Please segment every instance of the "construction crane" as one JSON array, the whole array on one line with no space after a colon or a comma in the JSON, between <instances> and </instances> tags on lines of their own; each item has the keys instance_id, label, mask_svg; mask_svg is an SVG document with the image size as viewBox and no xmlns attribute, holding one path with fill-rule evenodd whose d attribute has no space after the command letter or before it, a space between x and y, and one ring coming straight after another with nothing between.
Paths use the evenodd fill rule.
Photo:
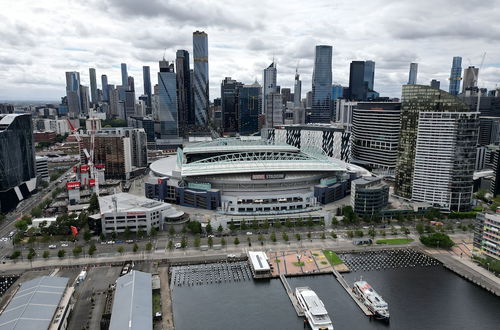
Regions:
<instances>
[{"instance_id":1,"label":"construction crane","mask_svg":"<svg viewBox=\"0 0 500 330\"><path fill-rule=\"evenodd\" d=\"M474 70L471 70L474 77L474 82L478 89L477 94L477 101L476 112L479 112L480 106L480 98L481 94L479 84L479 73L482 68L486 56L486 52L484 52L481 60L480 65L478 69L478 73L477 76ZM469 64L471 64L470 58L469 60L468 58Z\"/></svg>"}]
</instances>

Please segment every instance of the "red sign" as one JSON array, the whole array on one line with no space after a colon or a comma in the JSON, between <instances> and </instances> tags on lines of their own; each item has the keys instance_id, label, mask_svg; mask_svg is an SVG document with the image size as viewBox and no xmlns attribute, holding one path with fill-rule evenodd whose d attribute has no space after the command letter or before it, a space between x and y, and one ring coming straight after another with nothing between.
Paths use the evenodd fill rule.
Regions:
<instances>
[{"instance_id":1,"label":"red sign","mask_svg":"<svg viewBox=\"0 0 500 330\"><path fill-rule=\"evenodd\" d=\"M90 187L96 186L95 185L95 179L90 179L89 182Z\"/></svg>"},{"instance_id":2,"label":"red sign","mask_svg":"<svg viewBox=\"0 0 500 330\"><path fill-rule=\"evenodd\" d=\"M81 165L80 168L81 173L85 173L89 172L89 166L87 165Z\"/></svg>"},{"instance_id":3,"label":"red sign","mask_svg":"<svg viewBox=\"0 0 500 330\"><path fill-rule=\"evenodd\" d=\"M96 164L94 165L96 168L103 169L105 168L105 165L103 164Z\"/></svg>"},{"instance_id":4,"label":"red sign","mask_svg":"<svg viewBox=\"0 0 500 330\"><path fill-rule=\"evenodd\" d=\"M76 188L80 188L80 182L76 181L72 182L67 182L67 184L66 185L68 190L71 190Z\"/></svg>"},{"instance_id":5,"label":"red sign","mask_svg":"<svg viewBox=\"0 0 500 330\"><path fill-rule=\"evenodd\" d=\"M163 183L163 179L158 179L157 182L158 184L162 184Z\"/></svg>"},{"instance_id":6,"label":"red sign","mask_svg":"<svg viewBox=\"0 0 500 330\"><path fill-rule=\"evenodd\" d=\"M72 235L75 236L79 235L78 234L78 229L75 227L74 226L70 226L71 232L72 230Z\"/></svg>"}]
</instances>

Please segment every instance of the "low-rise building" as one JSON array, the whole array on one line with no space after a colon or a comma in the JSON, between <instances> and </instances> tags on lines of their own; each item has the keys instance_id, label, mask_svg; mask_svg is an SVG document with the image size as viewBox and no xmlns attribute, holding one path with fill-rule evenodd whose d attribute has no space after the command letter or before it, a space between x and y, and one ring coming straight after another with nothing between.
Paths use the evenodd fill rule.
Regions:
<instances>
[{"instance_id":1,"label":"low-rise building","mask_svg":"<svg viewBox=\"0 0 500 330\"><path fill-rule=\"evenodd\" d=\"M177 210L170 204L141 197L126 193L119 193L112 195L99 197L99 202L101 213L101 225L103 234L109 234L113 232L123 233L127 227L133 232L137 232L140 230L147 232L153 227L157 229L163 229L164 223L174 223L183 219L184 212Z\"/></svg>"},{"instance_id":2,"label":"low-rise building","mask_svg":"<svg viewBox=\"0 0 500 330\"><path fill-rule=\"evenodd\" d=\"M376 177L362 177L351 182L351 205L354 212L358 215L371 215L378 214L387 207L389 198L389 185L384 182L382 178Z\"/></svg>"},{"instance_id":3,"label":"low-rise building","mask_svg":"<svg viewBox=\"0 0 500 330\"><path fill-rule=\"evenodd\" d=\"M479 213L477 216L473 242L474 252L482 256L490 257L496 260L500 260L500 214Z\"/></svg>"},{"instance_id":4,"label":"low-rise building","mask_svg":"<svg viewBox=\"0 0 500 330\"><path fill-rule=\"evenodd\" d=\"M264 252L260 251L248 251L248 256L249 262L254 278L267 278L271 276L271 269L268 260L267 256Z\"/></svg>"}]
</instances>

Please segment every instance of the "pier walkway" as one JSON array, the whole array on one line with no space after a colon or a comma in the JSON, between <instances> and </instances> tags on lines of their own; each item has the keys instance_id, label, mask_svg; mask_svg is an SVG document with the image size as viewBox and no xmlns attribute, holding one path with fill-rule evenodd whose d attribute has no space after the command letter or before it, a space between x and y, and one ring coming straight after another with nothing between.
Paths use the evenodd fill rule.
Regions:
<instances>
[{"instance_id":1,"label":"pier walkway","mask_svg":"<svg viewBox=\"0 0 500 330\"><path fill-rule=\"evenodd\" d=\"M302 308L299 304L293 290L291 288L288 282L283 274L282 273L279 277L283 285L292 304L298 316L300 317L304 316L304 312Z\"/></svg>"},{"instance_id":2,"label":"pier walkway","mask_svg":"<svg viewBox=\"0 0 500 330\"><path fill-rule=\"evenodd\" d=\"M351 287L349 286L347 282L344 278L338 271L334 269L333 274L337 280L346 291L351 297L358 306L363 312L366 316L373 316L373 313L370 311L368 309L364 304L360 302L354 294Z\"/></svg>"}]
</instances>

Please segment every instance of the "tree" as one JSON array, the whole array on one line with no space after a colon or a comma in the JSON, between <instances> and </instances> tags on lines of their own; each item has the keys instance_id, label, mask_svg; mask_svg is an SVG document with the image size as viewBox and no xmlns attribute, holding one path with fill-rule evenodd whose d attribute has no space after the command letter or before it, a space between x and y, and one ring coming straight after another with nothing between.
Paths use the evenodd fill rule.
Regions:
<instances>
[{"instance_id":1,"label":"tree","mask_svg":"<svg viewBox=\"0 0 500 330\"><path fill-rule=\"evenodd\" d=\"M21 256L21 252L22 251L17 250L13 251L13 252L10 257L10 259L14 260L20 257Z\"/></svg>"},{"instance_id":2,"label":"tree","mask_svg":"<svg viewBox=\"0 0 500 330\"><path fill-rule=\"evenodd\" d=\"M44 259L48 259L50 255L50 252L47 250L46 249L43 253L43 257Z\"/></svg>"},{"instance_id":3,"label":"tree","mask_svg":"<svg viewBox=\"0 0 500 330\"><path fill-rule=\"evenodd\" d=\"M420 236L420 240L424 245L432 247L445 248L451 248L454 244L454 243L449 236L443 233L433 233L428 235L424 235Z\"/></svg>"},{"instance_id":4,"label":"tree","mask_svg":"<svg viewBox=\"0 0 500 330\"><path fill-rule=\"evenodd\" d=\"M322 232L320 236L320 237L322 240L326 239L326 237L325 232Z\"/></svg>"},{"instance_id":5,"label":"tree","mask_svg":"<svg viewBox=\"0 0 500 330\"><path fill-rule=\"evenodd\" d=\"M58 251L58 257L62 259L65 256L66 252L66 251L62 249Z\"/></svg>"},{"instance_id":6,"label":"tree","mask_svg":"<svg viewBox=\"0 0 500 330\"><path fill-rule=\"evenodd\" d=\"M312 235L310 231L307 233L307 238L310 239L311 239Z\"/></svg>"},{"instance_id":7,"label":"tree","mask_svg":"<svg viewBox=\"0 0 500 330\"><path fill-rule=\"evenodd\" d=\"M271 241L275 243L277 240L275 232L273 231L270 236Z\"/></svg>"},{"instance_id":8,"label":"tree","mask_svg":"<svg viewBox=\"0 0 500 330\"><path fill-rule=\"evenodd\" d=\"M235 237L234 241L234 245L239 245L240 243L239 238L237 237Z\"/></svg>"},{"instance_id":9,"label":"tree","mask_svg":"<svg viewBox=\"0 0 500 330\"><path fill-rule=\"evenodd\" d=\"M246 223L244 219L242 219L240 223L240 229L242 230L246 230L247 228L247 227Z\"/></svg>"},{"instance_id":10,"label":"tree","mask_svg":"<svg viewBox=\"0 0 500 330\"><path fill-rule=\"evenodd\" d=\"M104 233L100 233L99 237L101 241L105 241L106 238Z\"/></svg>"},{"instance_id":11,"label":"tree","mask_svg":"<svg viewBox=\"0 0 500 330\"><path fill-rule=\"evenodd\" d=\"M235 226L234 221L232 218L229 225L229 228L231 232L236 230L236 224Z\"/></svg>"},{"instance_id":12,"label":"tree","mask_svg":"<svg viewBox=\"0 0 500 330\"><path fill-rule=\"evenodd\" d=\"M270 228L270 224L268 220L267 219L263 222L262 227L263 229L268 230Z\"/></svg>"},{"instance_id":13,"label":"tree","mask_svg":"<svg viewBox=\"0 0 500 330\"><path fill-rule=\"evenodd\" d=\"M31 211L31 215L35 218L38 218L42 216L42 209L38 206L34 207Z\"/></svg>"},{"instance_id":14,"label":"tree","mask_svg":"<svg viewBox=\"0 0 500 330\"><path fill-rule=\"evenodd\" d=\"M92 235L91 234L89 230L85 230L84 235L84 240L87 242L89 242L91 238Z\"/></svg>"},{"instance_id":15,"label":"tree","mask_svg":"<svg viewBox=\"0 0 500 330\"><path fill-rule=\"evenodd\" d=\"M337 235L333 230L330 234L333 239L336 239L337 237Z\"/></svg>"},{"instance_id":16,"label":"tree","mask_svg":"<svg viewBox=\"0 0 500 330\"><path fill-rule=\"evenodd\" d=\"M121 254L124 252L124 247L123 246L119 246L117 249L117 252Z\"/></svg>"},{"instance_id":17,"label":"tree","mask_svg":"<svg viewBox=\"0 0 500 330\"><path fill-rule=\"evenodd\" d=\"M383 229L382 228L379 232L381 236L386 237L386 231Z\"/></svg>"},{"instance_id":18,"label":"tree","mask_svg":"<svg viewBox=\"0 0 500 330\"><path fill-rule=\"evenodd\" d=\"M301 240L301 235L298 233L296 233L295 236L298 242L299 241Z\"/></svg>"},{"instance_id":19,"label":"tree","mask_svg":"<svg viewBox=\"0 0 500 330\"><path fill-rule=\"evenodd\" d=\"M143 229L139 229L137 232L137 236L140 238L143 238L145 235L145 231Z\"/></svg>"},{"instance_id":20,"label":"tree","mask_svg":"<svg viewBox=\"0 0 500 330\"><path fill-rule=\"evenodd\" d=\"M145 246L146 251L149 251L147 252L151 251L153 246L151 242L147 242Z\"/></svg>"},{"instance_id":21,"label":"tree","mask_svg":"<svg viewBox=\"0 0 500 330\"><path fill-rule=\"evenodd\" d=\"M176 232L174 226L169 226L168 232L170 236L171 236L175 235Z\"/></svg>"},{"instance_id":22,"label":"tree","mask_svg":"<svg viewBox=\"0 0 500 330\"><path fill-rule=\"evenodd\" d=\"M281 220L279 219L275 220L273 223L273 227L277 229L280 229L282 225L281 224Z\"/></svg>"},{"instance_id":23,"label":"tree","mask_svg":"<svg viewBox=\"0 0 500 330\"><path fill-rule=\"evenodd\" d=\"M74 247L72 251L74 256L77 257L80 255L83 250L81 246L78 245Z\"/></svg>"},{"instance_id":24,"label":"tree","mask_svg":"<svg viewBox=\"0 0 500 330\"><path fill-rule=\"evenodd\" d=\"M312 227L314 226L314 222L313 221L312 216L309 216L309 217L306 224L308 227Z\"/></svg>"},{"instance_id":25,"label":"tree","mask_svg":"<svg viewBox=\"0 0 500 330\"><path fill-rule=\"evenodd\" d=\"M22 220L20 220L15 222L15 226L18 231L23 232L27 230L28 225L29 224Z\"/></svg>"},{"instance_id":26,"label":"tree","mask_svg":"<svg viewBox=\"0 0 500 330\"><path fill-rule=\"evenodd\" d=\"M363 231L359 229L356 229L354 233L356 237L363 237L364 235Z\"/></svg>"},{"instance_id":27,"label":"tree","mask_svg":"<svg viewBox=\"0 0 500 330\"><path fill-rule=\"evenodd\" d=\"M217 227L217 231L220 235L223 231L223 228L221 224L219 224L219 226Z\"/></svg>"},{"instance_id":28,"label":"tree","mask_svg":"<svg viewBox=\"0 0 500 330\"><path fill-rule=\"evenodd\" d=\"M374 227L370 227L368 231L368 235L373 239L376 235L376 229L375 231Z\"/></svg>"},{"instance_id":29,"label":"tree","mask_svg":"<svg viewBox=\"0 0 500 330\"><path fill-rule=\"evenodd\" d=\"M183 236L181 240L181 248L183 248L183 249L187 247L188 243L186 236Z\"/></svg>"},{"instance_id":30,"label":"tree","mask_svg":"<svg viewBox=\"0 0 500 330\"><path fill-rule=\"evenodd\" d=\"M226 245L226 240L223 238L221 238L221 245L224 246Z\"/></svg>"},{"instance_id":31,"label":"tree","mask_svg":"<svg viewBox=\"0 0 500 330\"><path fill-rule=\"evenodd\" d=\"M303 218L300 218L296 220L295 226L298 227L302 227L304 224L303 220L301 219Z\"/></svg>"},{"instance_id":32,"label":"tree","mask_svg":"<svg viewBox=\"0 0 500 330\"><path fill-rule=\"evenodd\" d=\"M251 238L249 235L247 238L248 246L252 246L251 239Z\"/></svg>"},{"instance_id":33,"label":"tree","mask_svg":"<svg viewBox=\"0 0 500 330\"><path fill-rule=\"evenodd\" d=\"M257 230L259 227L258 221L255 219L252 221L252 229Z\"/></svg>"},{"instance_id":34,"label":"tree","mask_svg":"<svg viewBox=\"0 0 500 330\"><path fill-rule=\"evenodd\" d=\"M289 240L288 234L285 232L283 232L282 235L282 239L286 242L290 241Z\"/></svg>"},{"instance_id":35,"label":"tree","mask_svg":"<svg viewBox=\"0 0 500 330\"><path fill-rule=\"evenodd\" d=\"M351 240L354 236L354 232L352 230L348 230L346 233L348 237L349 238L351 238Z\"/></svg>"},{"instance_id":36,"label":"tree","mask_svg":"<svg viewBox=\"0 0 500 330\"><path fill-rule=\"evenodd\" d=\"M200 239L199 235L196 235L193 242L193 246L196 248L199 248L200 246Z\"/></svg>"},{"instance_id":37,"label":"tree","mask_svg":"<svg viewBox=\"0 0 500 330\"><path fill-rule=\"evenodd\" d=\"M182 228L181 232L184 234L188 233L187 232L187 227L185 224Z\"/></svg>"},{"instance_id":38,"label":"tree","mask_svg":"<svg viewBox=\"0 0 500 330\"><path fill-rule=\"evenodd\" d=\"M263 234L258 234L258 242L259 240L262 244L263 240L264 242L264 238Z\"/></svg>"},{"instance_id":39,"label":"tree","mask_svg":"<svg viewBox=\"0 0 500 330\"><path fill-rule=\"evenodd\" d=\"M293 227L293 223L291 222L290 218L287 218L285 222L285 226L290 229L291 228Z\"/></svg>"},{"instance_id":40,"label":"tree","mask_svg":"<svg viewBox=\"0 0 500 330\"><path fill-rule=\"evenodd\" d=\"M393 226L391 226L391 234L393 235L397 235L398 233L397 229Z\"/></svg>"},{"instance_id":41,"label":"tree","mask_svg":"<svg viewBox=\"0 0 500 330\"><path fill-rule=\"evenodd\" d=\"M28 253L27 255L27 259L31 261L36 255L36 253L34 249L32 248L30 248Z\"/></svg>"},{"instance_id":42,"label":"tree","mask_svg":"<svg viewBox=\"0 0 500 330\"><path fill-rule=\"evenodd\" d=\"M171 240L169 240L167 245L167 249L172 250L173 248L173 241Z\"/></svg>"},{"instance_id":43,"label":"tree","mask_svg":"<svg viewBox=\"0 0 500 330\"><path fill-rule=\"evenodd\" d=\"M90 214L92 214L98 212L100 209L98 198L96 193L93 193L90 198L89 205L88 209L87 209Z\"/></svg>"},{"instance_id":44,"label":"tree","mask_svg":"<svg viewBox=\"0 0 500 330\"><path fill-rule=\"evenodd\" d=\"M419 222L420 223L417 223L415 227L416 227L417 232L421 235L424 233L424 226L423 224Z\"/></svg>"},{"instance_id":45,"label":"tree","mask_svg":"<svg viewBox=\"0 0 500 330\"><path fill-rule=\"evenodd\" d=\"M484 201L488 201L487 200L485 196L487 192L487 190L483 189L479 189L477 193L475 195L476 198Z\"/></svg>"},{"instance_id":46,"label":"tree","mask_svg":"<svg viewBox=\"0 0 500 330\"><path fill-rule=\"evenodd\" d=\"M213 238L211 237L209 237L207 242L210 248L211 247L213 246Z\"/></svg>"},{"instance_id":47,"label":"tree","mask_svg":"<svg viewBox=\"0 0 500 330\"><path fill-rule=\"evenodd\" d=\"M96 248L95 244L91 244L88 250L88 254L89 256L93 256L96 250Z\"/></svg>"},{"instance_id":48,"label":"tree","mask_svg":"<svg viewBox=\"0 0 500 330\"><path fill-rule=\"evenodd\" d=\"M138 251L139 247L137 243L134 243L133 248L133 252L136 253Z\"/></svg>"},{"instance_id":49,"label":"tree","mask_svg":"<svg viewBox=\"0 0 500 330\"><path fill-rule=\"evenodd\" d=\"M129 227L127 227L129 226L125 227L124 233L124 237L127 239L129 239L131 235L131 231Z\"/></svg>"},{"instance_id":50,"label":"tree","mask_svg":"<svg viewBox=\"0 0 500 330\"><path fill-rule=\"evenodd\" d=\"M335 217L333 217L332 220L332 227L335 227L339 225L339 222L337 218Z\"/></svg>"},{"instance_id":51,"label":"tree","mask_svg":"<svg viewBox=\"0 0 500 330\"><path fill-rule=\"evenodd\" d=\"M150 230L149 235L151 237L155 237L157 235L157 231L156 227L152 226Z\"/></svg>"},{"instance_id":52,"label":"tree","mask_svg":"<svg viewBox=\"0 0 500 330\"><path fill-rule=\"evenodd\" d=\"M209 220L206 226L205 230L207 234L212 234L213 229L211 225L210 220Z\"/></svg>"}]
</instances>

